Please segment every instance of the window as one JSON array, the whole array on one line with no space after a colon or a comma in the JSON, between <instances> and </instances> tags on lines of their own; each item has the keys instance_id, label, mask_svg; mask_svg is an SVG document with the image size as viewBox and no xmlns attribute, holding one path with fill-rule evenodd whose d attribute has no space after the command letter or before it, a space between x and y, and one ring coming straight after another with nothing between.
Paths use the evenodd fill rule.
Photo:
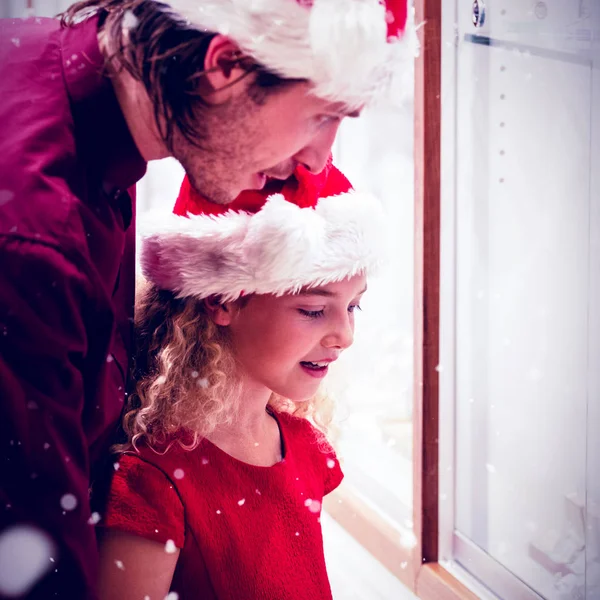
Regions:
<instances>
[{"instance_id":1,"label":"window","mask_svg":"<svg viewBox=\"0 0 600 600\"><path fill-rule=\"evenodd\" d=\"M598 54L592 52L600 18L590 3L538 3L533 10L517 1L488 6L486 22L482 28L473 27L470 3L456 3L458 44L445 47L442 65L446 75L442 199L442 334L440 383L441 429L441 559L458 574L469 577L470 585L483 597L565 599L595 598L600 595L599 435L591 423L599 417L600 253L600 189L595 166L600 158ZM455 34L452 6L448 6L445 30L448 37Z\"/></svg>"}]
</instances>

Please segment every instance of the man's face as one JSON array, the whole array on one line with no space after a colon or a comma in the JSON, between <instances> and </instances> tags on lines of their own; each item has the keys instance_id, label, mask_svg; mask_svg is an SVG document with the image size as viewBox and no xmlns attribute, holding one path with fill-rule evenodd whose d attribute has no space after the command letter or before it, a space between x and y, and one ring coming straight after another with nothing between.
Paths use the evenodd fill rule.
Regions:
<instances>
[{"instance_id":1,"label":"man's face","mask_svg":"<svg viewBox=\"0 0 600 600\"><path fill-rule=\"evenodd\" d=\"M291 83L278 90L268 92L263 102L257 103L248 93L247 84L227 102L206 108L202 116L205 136L201 150L179 136L175 144L175 158L181 162L192 184L201 195L216 203L227 204L236 198L244 189L262 189L268 178L287 179L298 164L302 164L316 174L324 168L342 118L350 116L344 107L312 96L309 83Z\"/></svg>"}]
</instances>

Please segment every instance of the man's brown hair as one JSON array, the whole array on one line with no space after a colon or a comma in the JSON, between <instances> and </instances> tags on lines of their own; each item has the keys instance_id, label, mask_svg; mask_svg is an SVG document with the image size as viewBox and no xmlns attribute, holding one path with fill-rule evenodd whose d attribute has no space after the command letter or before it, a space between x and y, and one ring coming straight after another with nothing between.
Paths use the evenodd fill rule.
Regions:
<instances>
[{"instance_id":1,"label":"man's brown hair","mask_svg":"<svg viewBox=\"0 0 600 600\"><path fill-rule=\"evenodd\" d=\"M99 28L107 37L110 56L108 60L117 68L124 68L137 80L142 82L153 104L155 121L161 136L169 150L173 153L173 136L177 129L190 144L201 147L204 136L201 115L208 106L199 92L200 84L205 71L204 66L205 56L211 40L216 34L193 27L166 4L155 0L81 0L68 8L60 17L63 26L70 26L95 14L99 16ZM255 79L250 87L250 94L255 102L262 103L269 92L280 88L292 81L280 77L247 57L241 56L232 62L243 68L246 74L255 73Z\"/></svg>"}]
</instances>

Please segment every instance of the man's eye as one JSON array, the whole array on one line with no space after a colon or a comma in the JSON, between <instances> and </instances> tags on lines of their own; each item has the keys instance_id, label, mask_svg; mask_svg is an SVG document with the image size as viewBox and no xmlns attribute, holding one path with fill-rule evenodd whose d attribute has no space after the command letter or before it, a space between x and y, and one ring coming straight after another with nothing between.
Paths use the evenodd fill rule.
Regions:
<instances>
[{"instance_id":1,"label":"man's eye","mask_svg":"<svg viewBox=\"0 0 600 600\"><path fill-rule=\"evenodd\" d=\"M329 115L321 115L317 118L317 122L320 127L324 126L337 121L339 120L339 116Z\"/></svg>"}]
</instances>

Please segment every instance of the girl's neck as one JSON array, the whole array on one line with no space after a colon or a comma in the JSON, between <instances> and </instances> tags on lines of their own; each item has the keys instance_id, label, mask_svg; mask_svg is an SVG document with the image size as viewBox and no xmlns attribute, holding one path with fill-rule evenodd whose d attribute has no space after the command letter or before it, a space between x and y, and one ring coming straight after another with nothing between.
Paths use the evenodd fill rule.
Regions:
<instances>
[{"instance_id":1,"label":"girl's neck","mask_svg":"<svg viewBox=\"0 0 600 600\"><path fill-rule=\"evenodd\" d=\"M239 410L233 423L218 426L212 433L207 436L208 440L228 454L241 461L260 466L270 466L282 460L282 442L278 424L274 417L267 410L268 402L272 392L262 386L243 385Z\"/></svg>"}]
</instances>

